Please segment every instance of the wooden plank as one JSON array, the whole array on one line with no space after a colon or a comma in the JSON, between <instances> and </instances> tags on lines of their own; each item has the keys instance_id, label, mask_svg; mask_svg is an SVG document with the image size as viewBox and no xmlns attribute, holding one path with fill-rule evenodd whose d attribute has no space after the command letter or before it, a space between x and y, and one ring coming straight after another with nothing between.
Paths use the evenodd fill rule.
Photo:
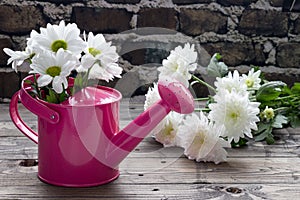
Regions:
<instances>
[{"instance_id":1,"label":"wooden plank","mask_svg":"<svg viewBox=\"0 0 300 200\"><path fill-rule=\"evenodd\" d=\"M12 136L17 137L23 136L23 135L12 122L9 113L9 104L0 104L0 137ZM29 111L21 104L19 104L19 112L22 119L26 122L28 126L34 130L38 129L37 128L37 117Z\"/></svg>"},{"instance_id":2,"label":"wooden plank","mask_svg":"<svg viewBox=\"0 0 300 200\"><path fill-rule=\"evenodd\" d=\"M136 200L143 199L158 200L156 199L167 200L176 199L180 200L203 199L213 200L218 199L228 200L237 199L281 199L286 200L287 198L291 200L298 199L300 195L299 184L290 185L288 184L225 184L150 184L141 184L137 186L130 184L124 184L112 183L101 186L90 188L66 188L50 186L39 182L37 185L27 186L16 186L0 187L0 199L12 199L69 199L75 200L84 199L125 199Z\"/></svg>"},{"instance_id":3,"label":"wooden plank","mask_svg":"<svg viewBox=\"0 0 300 200\"><path fill-rule=\"evenodd\" d=\"M300 154L300 135L293 135L291 136L282 136L282 140L278 141L273 145L267 145L262 142L251 142L248 146L241 148L236 148L226 149L228 153L228 158L251 157L292 157L299 158ZM17 137L1 137L0 144L0 151L2 152L0 155L0 159L19 159L32 158L36 157L37 153L37 145L27 138L20 133L21 136ZM159 143L155 141L152 137L148 137L141 142L130 155L130 157L151 157L162 158L166 157L173 158L179 157L183 155L183 149L174 147L169 148L165 148Z\"/></svg>"},{"instance_id":4,"label":"wooden plank","mask_svg":"<svg viewBox=\"0 0 300 200\"><path fill-rule=\"evenodd\" d=\"M23 159L37 159L37 146L18 131L9 118L8 109L8 104L0 104L0 199L97 199L101 198L110 199L287 199L299 199L300 193L300 172L299 168L300 162L300 129L285 129L277 130L273 133L280 138L274 145L269 145L259 142L251 142L246 148L228 149L228 162L217 165L210 163L199 163L189 160L182 155L182 148L164 148L150 137L146 138L120 165L121 176L112 183L97 187L87 188L67 188L51 186L39 181L37 177L37 166L29 167L19 166ZM139 114L143 109L142 103L124 99L121 103L120 118L120 126L123 127ZM36 129L36 117L20 105L21 116L32 128Z\"/></svg>"},{"instance_id":5,"label":"wooden plank","mask_svg":"<svg viewBox=\"0 0 300 200\"><path fill-rule=\"evenodd\" d=\"M152 158L136 158L128 157L120 165L121 177L115 182L122 184L139 184L148 183L154 184L158 183L165 184L163 183L174 184L179 183L183 184L196 183L217 184L218 183L226 184L230 183L243 184L254 184L258 183L265 184L300 184L300 159L288 158L257 158L253 159L245 158L230 158L227 163L216 165L212 163L199 163L183 158L166 158L162 159ZM1 186L16 185L32 185L36 184L36 180L37 166L29 167L20 166L19 164L22 160L0 160L0 172Z\"/></svg>"}]
</instances>

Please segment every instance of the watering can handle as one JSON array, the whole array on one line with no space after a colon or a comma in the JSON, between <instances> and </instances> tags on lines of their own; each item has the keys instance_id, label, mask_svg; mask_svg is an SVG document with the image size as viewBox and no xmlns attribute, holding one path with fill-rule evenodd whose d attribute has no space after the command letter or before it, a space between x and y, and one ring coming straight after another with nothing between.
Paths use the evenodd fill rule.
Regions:
<instances>
[{"instance_id":1,"label":"watering can handle","mask_svg":"<svg viewBox=\"0 0 300 200\"><path fill-rule=\"evenodd\" d=\"M21 101L22 104L30 111L39 117L43 119L52 124L55 124L59 122L59 114L55 111L51 109L45 105L41 103L36 99L32 97L31 96L27 91L26 88L21 88L18 93L19 93L19 97Z\"/></svg>"},{"instance_id":2,"label":"watering can handle","mask_svg":"<svg viewBox=\"0 0 300 200\"><path fill-rule=\"evenodd\" d=\"M18 110L18 103L19 95L19 91L15 93L11 99L9 113L10 111L10 116L13 122L21 132L33 141L33 142L38 143L38 134L29 127L24 122L20 117Z\"/></svg>"}]
</instances>

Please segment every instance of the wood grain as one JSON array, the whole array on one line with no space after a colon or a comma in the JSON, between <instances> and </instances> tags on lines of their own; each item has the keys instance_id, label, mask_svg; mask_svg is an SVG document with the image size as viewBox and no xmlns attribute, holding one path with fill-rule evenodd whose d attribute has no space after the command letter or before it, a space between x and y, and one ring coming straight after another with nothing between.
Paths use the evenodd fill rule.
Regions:
<instances>
[{"instance_id":1,"label":"wood grain","mask_svg":"<svg viewBox=\"0 0 300 200\"><path fill-rule=\"evenodd\" d=\"M8 104L0 104L0 199L129 199L169 199L244 199L299 199L300 195L300 129L294 129L290 128L277 130L274 133L278 139L274 145L267 145L262 142L249 142L248 146L242 148L228 149L228 162L217 165L210 163L199 163L187 159L183 154L183 150L179 148L164 148L150 136L143 141L120 165L121 176L113 182L102 186L87 188L68 188L52 186L41 182L37 177L37 166L24 166L24 162L30 161L36 165L37 153L37 145L22 135L10 120L8 112ZM122 128L143 110L142 104L125 100L121 103L120 118L120 125ZM36 129L36 117L20 105L19 109L23 119L34 129Z\"/></svg>"},{"instance_id":2,"label":"wood grain","mask_svg":"<svg viewBox=\"0 0 300 200\"><path fill-rule=\"evenodd\" d=\"M228 200L253 199L275 199L279 200L294 199L299 199L300 193L298 189L300 185L280 184L254 184L180 184L140 184L137 186L134 184L123 184L115 183L104 185L100 187L86 188L64 188L47 185L38 182L31 186L12 186L4 190L0 187L0 196L4 199L25 199L29 200L36 199L71 199L75 200L92 199L115 199L138 200L142 199L159 200L178 200L209 199L213 200L217 199Z\"/></svg>"}]
</instances>

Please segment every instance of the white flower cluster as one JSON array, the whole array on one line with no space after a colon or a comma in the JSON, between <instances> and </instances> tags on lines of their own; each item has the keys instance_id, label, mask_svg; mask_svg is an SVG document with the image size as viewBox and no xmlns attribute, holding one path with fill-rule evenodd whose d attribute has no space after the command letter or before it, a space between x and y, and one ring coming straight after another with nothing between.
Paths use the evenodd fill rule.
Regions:
<instances>
[{"instance_id":1,"label":"white flower cluster","mask_svg":"<svg viewBox=\"0 0 300 200\"><path fill-rule=\"evenodd\" d=\"M245 135L252 138L251 130L257 130L257 124L255 123L259 121L258 113L260 112L259 107L260 103L256 102L252 102L248 99L250 94L248 90L247 84L247 80L252 79L253 71L251 70L248 75L241 77L238 72L239 71L234 71L233 74L229 71L228 76L221 78L217 78L217 81L215 82L216 90L217 91L214 97L214 103L209 104L210 111L208 117L212 121L218 126L225 126L225 133L220 136L228 137L228 141L230 142L234 139L234 142L238 142L240 138L244 138L244 134ZM261 73L258 70L257 74ZM253 80L254 83L257 80Z\"/></svg>"},{"instance_id":2,"label":"white flower cluster","mask_svg":"<svg viewBox=\"0 0 300 200\"><path fill-rule=\"evenodd\" d=\"M189 83L188 81L192 76L190 72L195 70L197 66L196 59L197 61L197 54L194 50L194 45L190 45L189 43L186 43L183 49L181 46L176 47L175 49L171 51L170 55L165 59L162 61L163 66L158 68L158 71L160 71L160 78L164 76L166 76L174 79L180 82L187 87L188 87Z\"/></svg>"},{"instance_id":3,"label":"white flower cluster","mask_svg":"<svg viewBox=\"0 0 300 200\"><path fill-rule=\"evenodd\" d=\"M223 135L226 129L218 127L209 121L207 117L200 111L200 116L194 113L190 115L185 115L181 114L171 111L156 127L151 133L152 133L156 140L162 144L166 147L176 146L184 148L184 154L190 159L196 159L196 161L212 161L217 164L221 162L226 161L227 153L223 148L226 147L230 147L230 144L219 136ZM157 84L154 84L154 87L149 89L148 93L146 95L146 99L144 107L146 109L160 99Z\"/></svg>"},{"instance_id":4,"label":"white flower cluster","mask_svg":"<svg viewBox=\"0 0 300 200\"><path fill-rule=\"evenodd\" d=\"M84 32L83 34L84 38L83 40L80 36L80 30L75 23L66 24L63 20L57 25L47 24L47 28L40 28L40 34L33 29L27 41L27 46L25 51L14 51L4 47L4 52L10 56L8 64L12 63L12 67L17 71L17 67L21 65L25 61L30 62L31 73L36 73L40 75L37 81L39 87L47 86L52 83L52 89L57 93L62 93L68 86L67 78L73 69L79 72L89 72L89 79L99 79L108 81L120 76L122 69L117 63L119 55L116 52L116 47L112 46L110 42L106 42L102 34L93 35L90 31L87 40Z\"/></svg>"},{"instance_id":5,"label":"white flower cluster","mask_svg":"<svg viewBox=\"0 0 300 200\"><path fill-rule=\"evenodd\" d=\"M251 70L248 75L241 76L235 71L222 78L217 78L215 83L216 89L216 93L213 98L214 102L209 104L210 111L207 116L202 112L195 112L189 115L184 115L176 113L172 111L152 132L155 139L166 147L173 146L178 146L184 148L184 154L190 159L198 161L211 162L218 163L226 161L227 157L227 153L225 149L231 147L230 143L233 139L236 143L245 136L252 137L251 130L257 130L256 124L259 120L258 116L259 112L259 103L249 101L250 91L259 87L260 79L259 80L260 71L255 72ZM167 59L163 60L162 66L157 69L160 71L159 79L166 75L181 82L187 87L192 76L190 72L196 69L197 54L194 49L194 45L186 44L183 48L179 46L172 51ZM156 83L153 88L149 88L144 106L145 110L160 98ZM214 55L211 59L215 59Z\"/></svg>"}]
</instances>

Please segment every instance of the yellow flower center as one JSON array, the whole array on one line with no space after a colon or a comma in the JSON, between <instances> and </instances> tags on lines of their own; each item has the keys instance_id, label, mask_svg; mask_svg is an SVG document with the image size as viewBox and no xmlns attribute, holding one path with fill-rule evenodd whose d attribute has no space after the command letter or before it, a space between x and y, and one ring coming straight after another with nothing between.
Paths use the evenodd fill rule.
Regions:
<instances>
[{"instance_id":1,"label":"yellow flower center","mask_svg":"<svg viewBox=\"0 0 300 200\"><path fill-rule=\"evenodd\" d=\"M62 49L67 50L67 46L68 46L66 41L62 40L58 40L54 41L51 45L51 48L53 52L57 52L60 48L64 48Z\"/></svg>"},{"instance_id":2,"label":"yellow flower center","mask_svg":"<svg viewBox=\"0 0 300 200\"><path fill-rule=\"evenodd\" d=\"M49 67L46 71L46 73L52 77L59 76L61 71L61 67L57 66L53 66Z\"/></svg>"},{"instance_id":3,"label":"yellow flower center","mask_svg":"<svg viewBox=\"0 0 300 200\"><path fill-rule=\"evenodd\" d=\"M253 87L254 83L255 82L251 79L246 79L245 84L246 82L247 87L249 88Z\"/></svg>"},{"instance_id":4,"label":"yellow flower center","mask_svg":"<svg viewBox=\"0 0 300 200\"><path fill-rule=\"evenodd\" d=\"M95 57L97 55L101 54L101 51L97 49L91 47L91 48L88 49L90 54L94 56Z\"/></svg>"},{"instance_id":5,"label":"yellow flower center","mask_svg":"<svg viewBox=\"0 0 300 200\"><path fill-rule=\"evenodd\" d=\"M174 129L173 130L173 126L171 122L169 122L167 126L166 126L164 131L165 135L170 137L173 135L171 134Z\"/></svg>"},{"instance_id":6,"label":"yellow flower center","mask_svg":"<svg viewBox=\"0 0 300 200\"><path fill-rule=\"evenodd\" d=\"M237 113L231 113L230 116L230 118L234 119L235 120L236 120L238 116Z\"/></svg>"},{"instance_id":7,"label":"yellow flower center","mask_svg":"<svg viewBox=\"0 0 300 200\"><path fill-rule=\"evenodd\" d=\"M229 123L233 123L236 124L239 120L240 116L241 116L239 111L237 110L234 111L234 110L230 112L229 112L227 116L229 121L231 122Z\"/></svg>"},{"instance_id":8,"label":"yellow flower center","mask_svg":"<svg viewBox=\"0 0 300 200\"><path fill-rule=\"evenodd\" d=\"M266 108L264 111L265 115L267 119L273 119L275 115L274 112L275 111L271 108Z\"/></svg>"},{"instance_id":9,"label":"yellow flower center","mask_svg":"<svg viewBox=\"0 0 300 200\"><path fill-rule=\"evenodd\" d=\"M201 131L197 133L192 143L193 145L200 144L198 145L203 145L205 141L205 136L204 132Z\"/></svg>"}]
</instances>

